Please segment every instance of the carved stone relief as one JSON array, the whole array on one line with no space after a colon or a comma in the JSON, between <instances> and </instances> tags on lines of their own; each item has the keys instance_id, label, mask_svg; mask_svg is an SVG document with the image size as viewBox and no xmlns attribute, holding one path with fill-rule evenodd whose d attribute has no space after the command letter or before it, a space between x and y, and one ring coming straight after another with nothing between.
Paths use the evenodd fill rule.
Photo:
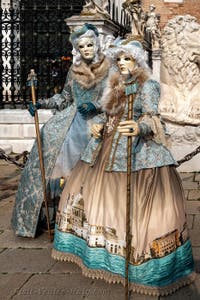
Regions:
<instances>
[{"instance_id":1,"label":"carved stone relief","mask_svg":"<svg viewBox=\"0 0 200 300\"><path fill-rule=\"evenodd\" d=\"M185 156L194 151L199 147L200 143L200 126L175 124L167 122L166 123L167 131L170 135L170 142L171 140L170 150L177 161L184 158ZM196 154L191 160L185 162L178 167L179 172L195 172L193 171L199 172L200 164L200 154Z\"/></svg>"},{"instance_id":2,"label":"carved stone relief","mask_svg":"<svg viewBox=\"0 0 200 300\"><path fill-rule=\"evenodd\" d=\"M186 125L184 126L180 125L176 125L170 124L168 122L167 127L169 134L170 132L171 141L173 144L174 145L189 145L198 146L200 143L200 126L190 126Z\"/></svg>"},{"instance_id":3,"label":"carved stone relief","mask_svg":"<svg viewBox=\"0 0 200 300\"><path fill-rule=\"evenodd\" d=\"M177 16L168 22L163 32L162 39L162 45L161 78L161 91L160 112L165 119L180 124L191 124L200 125L200 45L199 41L200 31L200 26L197 22L196 18L189 15L185 15L183 16Z\"/></svg>"},{"instance_id":4,"label":"carved stone relief","mask_svg":"<svg viewBox=\"0 0 200 300\"><path fill-rule=\"evenodd\" d=\"M134 36L139 36L143 37L144 35L144 33L142 29L142 22L145 23L145 19L146 17L144 13L143 12L141 5L141 1L137 0L127 0L123 2L122 7L128 12L131 17L131 35Z\"/></svg>"},{"instance_id":5,"label":"carved stone relief","mask_svg":"<svg viewBox=\"0 0 200 300\"><path fill-rule=\"evenodd\" d=\"M82 10L81 15L96 15L97 17L101 17L105 18L110 19L110 16L107 10L108 6L108 0L95 0L97 1L91 0L86 0Z\"/></svg>"},{"instance_id":6,"label":"carved stone relief","mask_svg":"<svg viewBox=\"0 0 200 300\"><path fill-rule=\"evenodd\" d=\"M135 37L135 38L139 37L146 40L152 44L151 46L153 50L158 49L160 49L161 32L160 29L160 15L156 14L155 9L156 11L156 7L152 4L149 6L149 10L148 12L144 12L142 8L142 4L141 0L125 0L122 5L122 6L127 12L130 15L131 19L131 36Z\"/></svg>"},{"instance_id":7,"label":"carved stone relief","mask_svg":"<svg viewBox=\"0 0 200 300\"><path fill-rule=\"evenodd\" d=\"M149 11L147 14L146 19L147 17L146 24L146 33L151 35L152 47L153 50L158 49L160 49L161 36L160 25L160 15L156 14L155 11L156 8L152 3L149 7Z\"/></svg>"}]
</instances>

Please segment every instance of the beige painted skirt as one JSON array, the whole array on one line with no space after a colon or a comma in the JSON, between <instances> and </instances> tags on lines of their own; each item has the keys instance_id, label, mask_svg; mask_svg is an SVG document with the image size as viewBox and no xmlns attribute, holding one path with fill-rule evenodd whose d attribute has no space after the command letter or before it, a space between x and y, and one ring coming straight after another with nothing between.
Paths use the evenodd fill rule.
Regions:
<instances>
[{"instance_id":1,"label":"beige painted skirt","mask_svg":"<svg viewBox=\"0 0 200 300\"><path fill-rule=\"evenodd\" d=\"M57 216L57 230L62 233L71 234L85 241L88 247L95 248L103 248L111 254L121 257L125 257L126 216L126 200L127 178L126 173L120 172L106 172L105 167L109 146L109 140L107 140L94 167L91 167L86 163L80 160L73 170L62 193ZM141 170L132 173L131 180L132 191L131 204L131 235L132 235L130 264L134 266L141 265L153 259L159 259L171 254L187 242L188 238L184 205L184 195L179 176L174 166L164 166L164 167ZM70 260L74 254L65 252L66 250L55 244L59 244L59 238L55 238L53 254L53 258ZM189 280L181 278L183 285ZM190 269L192 263L192 257L190 252L189 255L191 259ZM98 277L106 279L106 275ZM79 266L81 260L79 255ZM193 273L189 270L187 274ZM115 278L120 278L117 274ZM173 285L173 290L177 289Z\"/></svg>"}]
</instances>

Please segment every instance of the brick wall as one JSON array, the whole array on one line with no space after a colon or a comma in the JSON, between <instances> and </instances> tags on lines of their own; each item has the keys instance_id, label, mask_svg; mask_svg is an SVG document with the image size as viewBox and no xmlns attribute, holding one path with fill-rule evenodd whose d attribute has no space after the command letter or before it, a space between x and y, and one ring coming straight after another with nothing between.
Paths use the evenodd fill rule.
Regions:
<instances>
[{"instance_id":1,"label":"brick wall","mask_svg":"<svg viewBox=\"0 0 200 300\"><path fill-rule=\"evenodd\" d=\"M142 6L144 11L148 11L149 9L149 5L153 3L156 7L156 13L157 13L161 15L161 28L163 28L169 19L170 19L177 15L182 15L189 14L196 17L199 23L200 23L200 0L185 0L181 3L171 2L164 2L164 0L142 0Z\"/></svg>"}]
</instances>

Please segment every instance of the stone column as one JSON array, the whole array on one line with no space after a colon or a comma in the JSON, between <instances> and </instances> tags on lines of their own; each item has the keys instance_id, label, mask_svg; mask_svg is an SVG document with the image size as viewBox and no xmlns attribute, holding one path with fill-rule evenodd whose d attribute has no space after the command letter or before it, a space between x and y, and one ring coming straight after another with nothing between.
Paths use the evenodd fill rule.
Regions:
<instances>
[{"instance_id":1,"label":"stone column","mask_svg":"<svg viewBox=\"0 0 200 300\"><path fill-rule=\"evenodd\" d=\"M156 50L158 49L152 51L152 70L153 76L159 83L160 81L160 74L161 58L161 51L160 49Z\"/></svg>"},{"instance_id":2,"label":"stone column","mask_svg":"<svg viewBox=\"0 0 200 300\"><path fill-rule=\"evenodd\" d=\"M107 35L112 35L117 34L119 30L119 26L118 26L109 19L103 18L98 18L94 15L85 15L79 16L73 16L69 18L65 19L66 25L69 26L71 32L75 30L76 28L81 27L85 24L83 23L89 23L97 27L98 30L100 35L100 40L101 46L103 46L105 39Z\"/></svg>"}]
</instances>

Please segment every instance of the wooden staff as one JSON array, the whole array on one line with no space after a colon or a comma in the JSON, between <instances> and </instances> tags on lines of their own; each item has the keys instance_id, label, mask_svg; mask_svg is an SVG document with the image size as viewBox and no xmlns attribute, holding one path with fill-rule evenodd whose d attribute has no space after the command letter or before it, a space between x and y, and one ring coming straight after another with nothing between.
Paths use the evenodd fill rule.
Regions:
<instances>
[{"instance_id":1,"label":"wooden staff","mask_svg":"<svg viewBox=\"0 0 200 300\"><path fill-rule=\"evenodd\" d=\"M128 136L127 143L127 191L126 212L126 252L125 273L125 300L129 300L129 264L131 252L131 241L132 237L130 227L130 214L131 196L132 196L132 201L133 201L133 195L132 195L131 194L131 183L132 161L132 136ZM133 118L133 109L134 95L132 94L135 94L137 89L137 84L131 84L127 81L125 91L128 98L128 115L127 120L132 120Z\"/></svg>"},{"instance_id":2,"label":"wooden staff","mask_svg":"<svg viewBox=\"0 0 200 300\"><path fill-rule=\"evenodd\" d=\"M46 184L45 173L43 156L42 151L41 137L40 135L39 122L38 113L36 109L34 116L35 124L36 136L38 148L38 151L40 166L42 180L43 192L44 199L43 200L45 205L46 211L47 226L48 230L48 235L50 242L52 241L50 225L50 220L48 206L46 188ZM30 73L28 76L28 84L31 88L32 101L33 105L36 105L36 103L35 86L37 82L35 70L31 68Z\"/></svg>"}]
</instances>

